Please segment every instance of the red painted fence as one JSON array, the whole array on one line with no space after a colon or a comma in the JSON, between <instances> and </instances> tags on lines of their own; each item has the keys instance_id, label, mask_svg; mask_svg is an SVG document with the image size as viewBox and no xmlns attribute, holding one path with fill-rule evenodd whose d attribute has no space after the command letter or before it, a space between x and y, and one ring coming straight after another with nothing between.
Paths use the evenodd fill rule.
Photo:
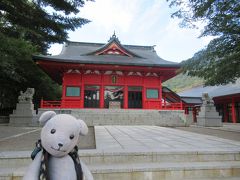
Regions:
<instances>
[{"instance_id":1,"label":"red painted fence","mask_svg":"<svg viewBox=\"0 0 240 180\"><path fill-rule=\"evenodd\" d=\"M47 101L41 100L41 104L40 107L43 108L61 108L61 101Z\"/></svg>"},{"instance_id":2,"label":"red painted fence","mask_svg":"<svg viewBox=\"0 0 240 180\"><path fill-rule=\"evenodd\" d=\"M57 108L78 108L76 107L70 107L66 105L62 105L64 104L60 101L49 101L41 100L41 106L39 107L44 108L51 108L49 109L54 108L52 109ZM162 103L162 108L157 108L156 106L156 109L173 110L182 110L184 109L183 104L184 103ZM159 105L158 107L160 107Z\"/></svg>"}]
</instances>

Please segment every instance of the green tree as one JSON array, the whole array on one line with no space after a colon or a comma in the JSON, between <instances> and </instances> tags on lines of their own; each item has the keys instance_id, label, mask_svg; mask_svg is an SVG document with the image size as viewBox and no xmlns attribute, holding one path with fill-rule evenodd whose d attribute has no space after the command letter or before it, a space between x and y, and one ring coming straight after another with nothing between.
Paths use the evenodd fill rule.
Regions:
<instances>
[{"instance_id":1,"label":"green tree","mask_svg":"<svg viewBox=\"0 0 240 180\"><path fill-rule=\"evenodd\" d=\"M8 37L21 38L30 42L38 48L36 49L43 53L46 53L47 49L51 43L60 43L64 42L67 38L67 31L72 29L72 31L81 26L89 22L89 21L83 18L78 17L76 13L79 13L79 7L81 7L85 4L83 0L0 0L0 18L1 20L0 31Z\"/></svg>"},{"instance_id":2,"label":"green tree","mask_svg":"<svg viewBox=\"0 0 240 180\"><path fill-rule=\"evenodd\" d=\"M32 60L32 54L40 54L38 53L46 54L51 43L61 43L67 40L67 31L76 29L89 22L88 20L78 17L79 8L84 5L84 1L80 0L19 0L15 1L11 0L1 0L0 3L0 78L0 108L13 107L16 103L19 92L21 90L25 91L27 87L32 87L36 89L34 101L38 103L42 97L49 99L55 99L60 97L60 93L61 87L55 83L41 70L37 66Z\"/></svg>"},{"instance_id":3,"label":"green tree","mask_svg":"<svg viewBox=\"0 0 240 180\"><path fill-rule=\"evenodd\" d=\"M170 7L175 7L179 8L176 12L172 14L172 17L177 17L182 19L181 26L195 28L200 21L205 24L204 28L200 36L201 37L210 35L215 37L208 45L207 47L198 52L191 58L183 62L183 71L188 74L192 76L197 76L205 79L205 85L212 85L225 84L231 82L235 82L240 76L240 4L240 0L170 0L166 0L170 2Z\"/></svg>"}]
</instances>

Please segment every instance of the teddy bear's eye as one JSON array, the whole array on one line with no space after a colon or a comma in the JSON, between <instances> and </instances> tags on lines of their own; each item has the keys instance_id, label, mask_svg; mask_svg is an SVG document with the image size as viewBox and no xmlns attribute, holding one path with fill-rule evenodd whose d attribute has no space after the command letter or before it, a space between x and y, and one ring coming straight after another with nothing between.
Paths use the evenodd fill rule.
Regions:
<instances>
[{"instance_id":1,"label":"teddy bear's eye","mask_svg":"<svg viewBox=\"0 0 240 180\"><path fill-rule=\"evenodd\" d=\"M53 134L57 131L54 129L53 129L51 130L51 134Z\"/></svg>"},{"instance_id":2,"label":"teddy bear's eye","mask_svg":"<svg viewBox=\"0 0 240 180\"><path fill-rule=\"evenodd\" d=\"M74 135L70 135L69 139L70 137L71 141L74 137Z\"/></svg>"}]
</instances>

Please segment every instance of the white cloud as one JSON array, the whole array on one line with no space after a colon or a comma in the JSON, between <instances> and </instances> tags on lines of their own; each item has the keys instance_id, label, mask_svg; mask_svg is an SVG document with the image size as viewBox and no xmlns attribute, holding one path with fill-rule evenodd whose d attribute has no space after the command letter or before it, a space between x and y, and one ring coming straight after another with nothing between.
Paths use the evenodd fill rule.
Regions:
<instances>
[{"instance_id":1,"label":"white cloud","mask_svg":"<svg viewBox=\"0 0 240 180\"><path fill-rule=\"evenodd\" d=\"M116 27L121 29L122 31L126 31L130 25L132 20L132 13L131 13L133 9L131 5L132 3L128 4L128 1L120 1L104 0L100 1L101 0L94 2L89 2L85 8L86 9L83 8L81 15L93 21L92 23L96 24L98 26L107 30L112 30L112 28Z\"/></svg>"},{"instance_id":2,"label":"white cloud","mask_svg":"<svg viewBox=\"0 0 240 180\"><path fill-rule=\"evenodd\" d=\"M60 44L53 44L48 51L51 55L56 55L60 54L62 47L62 45Z\"/></svg>"},{"instance_id":3,"label":"white cloud","mask_svg":"<svg viewBox=\"0 0 240 180\"><path fill-rule=\"evenodd\" d=\"M213 38L209 37L199 39L200 30L192 29L183 29L178 27L179 20L170 18L170 12L172 11L168 6L167 1L153 0L120 0L96 0L96 2L87 2L86 6L81 9L80 16L91 20L92 22L73 32L69 32L69 40L73 41L92 42L100 42L105 43L113 33L114 29L122 44L151 45L157 45L156 49L159 56L167 60L180 61L192 57L193 54L204 47ZM51 50L51 52L56 50Z\"/></svg>"}]
</instances>

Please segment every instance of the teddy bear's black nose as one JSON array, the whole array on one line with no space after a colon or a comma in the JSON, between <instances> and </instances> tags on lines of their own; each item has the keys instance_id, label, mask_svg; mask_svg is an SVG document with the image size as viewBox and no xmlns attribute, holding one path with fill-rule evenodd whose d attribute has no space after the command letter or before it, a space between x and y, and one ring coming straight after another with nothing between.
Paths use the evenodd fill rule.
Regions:
<instances>
[{"instance_id":1,"label":"teddy bear's black nose","mask_svg":"<svg viewBox=\"0 0 240 180\"><path fill-rule=\"evenodd\" d=\"M61 147L64 145L62 143L58 143L58 146Z\"/></svg>"}]
</instances>

